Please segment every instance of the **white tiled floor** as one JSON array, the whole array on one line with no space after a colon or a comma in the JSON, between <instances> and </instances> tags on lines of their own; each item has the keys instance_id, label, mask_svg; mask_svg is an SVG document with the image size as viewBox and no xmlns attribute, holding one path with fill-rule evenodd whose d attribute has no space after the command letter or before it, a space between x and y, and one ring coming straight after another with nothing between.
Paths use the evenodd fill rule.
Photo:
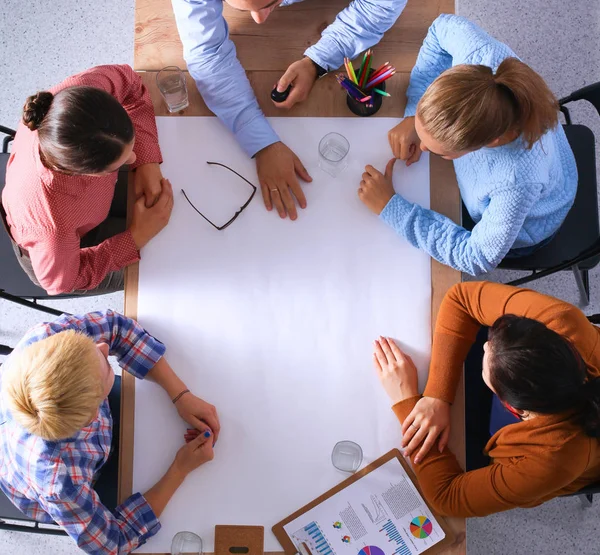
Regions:
<instances>
[{"instance_id":1,"label":"white tiled floor","mask_svg":"<svg viewBox=\"0 0 600 555\"><path fill-rule=\"evenodd\" d=\"M28 95L59 81L68 75L100 63L133 63L133 0L64 0L42 1L4 0L0 5L0 69L2 76L0 112L0 124L15 127L22 104ZM527 0L458 0L458 12L473 19L498 38L507 42L527 62L543 75L558 97L600 79L600 51L597 46L600 33L600 0ZM498 555L506 553L546 555L560 553L584 555L600 554L598 525L600 514L599 506L583 511L575 498L562 498L529 510L516 510L468 522L468 555ZM0 532L0 555L62 555L80 552L69 539L7 532ZM44 314L0 300L0 343L14 345L30 326L46 319ZM99 297L47 303L70 312L86 312L109 307L122 311L122 293ZM573 302L577 301L577 292L572 276L566 273L534 284L539 290ZM574 113L575 119L590 125L600 138L599 118L590 108L578 106ZM592 273L592 304L585 312L600 312L600 289L598 285L598 270ZM506 282L512 277L511 273L496 271L488 278Z\"/></svg>"}]
</instances>

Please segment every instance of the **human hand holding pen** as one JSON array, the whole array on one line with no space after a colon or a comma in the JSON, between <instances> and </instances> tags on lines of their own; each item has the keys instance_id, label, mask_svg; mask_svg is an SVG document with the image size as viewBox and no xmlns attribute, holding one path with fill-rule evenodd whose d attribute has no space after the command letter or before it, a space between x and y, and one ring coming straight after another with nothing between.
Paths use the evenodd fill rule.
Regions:
<instances>
[{"instance_id":1,"label":"human hand holding pen","mask_svg":"<svg viewBox=\"0 0 600 555\"><path fill-rule=\"evenodd\" d=\"M290 109L296 104L302 102L307 99L317 79L317 71L315 66L310 58L305 57L301 60L295 62L290 65L284 74L279 80L276 86L276 90L280 93L284 92L291 86L290 93L284 101L280 102L272 102L277 108L286 109Z\"/></svg>"}]
</instances>

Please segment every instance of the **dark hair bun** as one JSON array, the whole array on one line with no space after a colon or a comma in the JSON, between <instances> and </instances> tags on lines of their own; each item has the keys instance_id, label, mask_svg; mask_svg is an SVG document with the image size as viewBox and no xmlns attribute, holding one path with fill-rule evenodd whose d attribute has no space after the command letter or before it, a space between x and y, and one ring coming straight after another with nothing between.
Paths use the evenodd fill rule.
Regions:
<instances>
[{"instance_id":1,"label":"dark hair bun","mask_svg":"<svg viewBox=\"0 0 600 555\"><path fill-rule=\"evenodd\" d=\"M23 122L32 131L38 129L49 110L53 100L54 96L51 92L42 91L32 96L28 97L23 109Z\"/></svg>"}]
</instances>

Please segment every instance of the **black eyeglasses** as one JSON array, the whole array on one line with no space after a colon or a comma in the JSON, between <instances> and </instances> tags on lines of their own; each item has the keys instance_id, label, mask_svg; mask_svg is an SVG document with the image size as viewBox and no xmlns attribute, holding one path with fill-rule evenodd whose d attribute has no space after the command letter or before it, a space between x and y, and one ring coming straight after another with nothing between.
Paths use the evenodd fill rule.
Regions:
<instances>
[{"instance_id":1,"label":"black eyeglasses","mask_svg":"<svg viewBox=\"0 0 600 555\"><path fill-rule=\"evenodd\" d=\"M192 203L183 189L181 191L188 202L197 213L215 228L218 230L223 230L232 224L250 203L252 200L258 188L241 175L234 170L225 165L220 163L207 161L207 164L219 166L224 168L232 172L252 187L252 192L249 198L234 215L231 219L222 226L218 226L198 210L193 203Z\"/></svg>"}]
</instances>

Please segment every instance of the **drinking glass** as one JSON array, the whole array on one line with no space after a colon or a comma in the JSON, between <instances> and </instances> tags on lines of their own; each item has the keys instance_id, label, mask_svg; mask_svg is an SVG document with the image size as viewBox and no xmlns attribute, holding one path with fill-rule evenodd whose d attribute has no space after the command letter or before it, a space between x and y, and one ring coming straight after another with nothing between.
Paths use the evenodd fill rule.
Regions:
<instances>
[{"instance_id":1,"label":"drinking glass","mask_svg":"<svg viewBox=\"0 0 600 555\"><path fill-rule=\"evenodd\" d=\"M343 472L354 473L361 465L363 458L363 452L361 447L357 443L346 440L336 443L332 452L332 463L335 468Z\"/></svg>"},{"instance_id":2,"label":"drinking glass","mask_svg":"<svg viewBox=\"0 0 600 555\"><path fill-rule=\"evenodd\" d=\"M338 133L332 132L324 136L321 140L318 147L319 153L319 167L334 178L338 176L348 165L348 153L350 149L350 144L344 136Z\"/></svg>"},{"instance_id":3,"label":"drinking glass","mask_svg":"<svg viewBox=\"0 0 600 555\"><path fill-rule=\"evenodd\" d=\"M182 110L188 107L189 103L186 81L184 73L176 66L168 66L159 71L156 78L157 85L167 105L169 112L174 113Z\"/></svg>"},{"instance_id":4,"label":"drinking glass","mask_svg":"<svg viewBox=\"0 0 600 555\"><path fill-rule=\"evenodd\" d=\"M171 555L202 555L203 551L202 550L203 546L201 537L191 532L185 531L177 533L173 538L171 548Z\"/></svg>"}]
</instances>

